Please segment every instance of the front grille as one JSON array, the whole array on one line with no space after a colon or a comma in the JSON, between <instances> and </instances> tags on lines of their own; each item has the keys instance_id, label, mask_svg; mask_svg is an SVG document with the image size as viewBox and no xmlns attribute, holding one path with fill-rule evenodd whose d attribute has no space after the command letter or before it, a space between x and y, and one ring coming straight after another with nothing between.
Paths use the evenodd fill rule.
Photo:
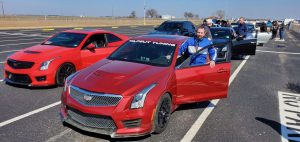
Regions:
<instances>
[{"instance_id":1,"label":"front grille","mask_svg":"<svg viewBox=\"0 0 300 142\"><path fill-rule=\"evenodd\" d=\"M28 75L22 74L17 74L11 73L7 71L6 72L7 78L11 81L18 83L27 84L33 83L32 82L32 81Z\"/></svg>"},{"instance_id":2,"label":"front grille","mask_svg":"<svg viewBox=\"0 0 300 142\"><path fill-rule=\"evenodd\" d=\"M116 126L114 122L111 117L98 115L88 114L81 112L72 108L68 107L68 114L69 118L70 118L74 121L83 125L87 127L100 129L104 129L107 131L111 131L111 132L115 130L116 128Z\"/></svg>"},{"instance_id":3,"label":"front grille","mask_svg":"<svg viewBox=\"0 0 300 142\"><path fill-rule=\"evenodd\" d=\"M137 119L133 120L129 120L123 121L123 123L124 127L129 128L133 128L140 127L141 123L141 119Z\"/></svg>"},{"instance_id":4,"label":"front grille","mask_svg":"<svg viewBox=\"0 0 300 142\"><path fill-rule=\"evenodd\" d=\"M82 104L86 106L115 106L119 103L122 98L122 96L118 95L107 94L97 93L92 92L84 90L74 86L70 86L70 96L77 101Z\"/></svg>"},{"instance_id":5,"label":"front grille","mask_svg":"<svg viewBox=\"0 0 300 142\"><path fill-rule=\"evenodd\" d=\"M19 61L11 59L8 59L7 62L7 64L11 67L15 69L26 69L31 68L34 64L34 62Z\"/></svg>"}]
</instances>

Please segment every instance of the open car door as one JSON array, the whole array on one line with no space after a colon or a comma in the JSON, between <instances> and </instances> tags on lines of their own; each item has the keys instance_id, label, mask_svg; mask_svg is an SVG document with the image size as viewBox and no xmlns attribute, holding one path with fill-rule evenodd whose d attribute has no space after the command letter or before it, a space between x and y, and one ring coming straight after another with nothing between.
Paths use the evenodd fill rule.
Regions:
<instances>
[{"instance_id":1,"label":"open car door","mask_svg":"<svg viewBox=\"0 0 300 142\"><path fill-rule=\"evenodd\" d=\"M207 49L212 47L217 49L217 56L216 65L213 69L208 64L193 66L189 66L190 62L191 56L188 58L183 60L179 58L177 60L175 74L176 75L177 87L176 103L181 104L189 103L198 102L215 99L226 98L227 96L229 79L230 75L230 61L231 57L230 52L231 46L230 48L231 43L226 43L220 44L220 43L205 47L198 51L194 55L202 54L207 51Z\"/></svg>"},{"instance_id":2,"label":"open car door","mask_svg":"<svg viewBox=\"0 0 300 142\"><path fill-rule=\"evenodd\" d=\"M252 38L248 39L243 39L239 40L235 39L232 40L232 55L255 55L256 51L257 39L255 38Z\"/></svg>"}]
</instances>

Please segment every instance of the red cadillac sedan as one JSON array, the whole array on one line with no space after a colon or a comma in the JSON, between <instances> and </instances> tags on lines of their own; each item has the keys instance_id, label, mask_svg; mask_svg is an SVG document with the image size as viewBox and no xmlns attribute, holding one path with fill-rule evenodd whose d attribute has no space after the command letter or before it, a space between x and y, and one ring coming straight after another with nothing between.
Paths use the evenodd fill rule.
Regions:
<instances>
[{"instance_id":1,"label":"red cadillac sedan","mask_svg":"<svg viewBox=\"0 0 300 142\"><path fill-rule=\"evenodd\" d=\"M109 31L101 30L68 30L59 33L48 39L42 43L29 48L24 49L8 57L4 68L6 73L4 74L6 83L30 86L40 86L59 85L63 85L67 76L96 62L101 59L105 58L126 41L129 40L127 36L114 33Z\"/></svg>"},{"instance_id":2,"label":"red cadillac sedan","mask_svg":"<svg viewBox=\"0 0 300 142\"><path fill-rule=\"evenodd\" d=\"M187 40L188 37L168 35L146 35L138 37L132 38L122 45L107 58L102 60L87 68L73 74L67 78L66 83L61 98L62 103L60 112L63 122L69 124L86 131L102 134L109 135L114 138L119 137L133 137L145 135L152 133L160 133L165 130L169 121L172 112L181 104L199 102L214 99L218 99L227 97L228 84L230 75L230 44L225 44L211 45L218 49L218 55L215 68L211 68L207 63L206 65L192 66L188 65L191 57L177 57L179 47ZM206 47L194 54L196 55L205 52Z\"/></svg>"}]
</instances>

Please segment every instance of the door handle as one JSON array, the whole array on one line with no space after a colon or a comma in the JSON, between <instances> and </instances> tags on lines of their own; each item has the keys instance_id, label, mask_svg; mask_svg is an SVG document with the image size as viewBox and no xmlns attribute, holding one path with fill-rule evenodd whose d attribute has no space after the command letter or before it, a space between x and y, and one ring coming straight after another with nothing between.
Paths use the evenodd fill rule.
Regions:
<instances>
[{"instance_id":1,"label":"door handle","mask_svg":"<svg viewBox=\"0 0 300 142\"><path fill-rule=\"evenodd\" d=\"M224 69L219 69L217 72L219 73L228 72L228 70Z\"/></svg>"}]
</instances>

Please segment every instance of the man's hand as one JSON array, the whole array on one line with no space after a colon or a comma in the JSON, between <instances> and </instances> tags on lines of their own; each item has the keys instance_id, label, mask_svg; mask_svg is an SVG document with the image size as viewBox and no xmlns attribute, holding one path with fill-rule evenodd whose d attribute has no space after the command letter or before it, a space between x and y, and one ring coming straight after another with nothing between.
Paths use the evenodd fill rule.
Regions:
<instances>
[{"instance_id":1,"label":"man's hand","mask_svg":"<svg viewBox=\"0 0 300 142\"><path fill-rule=\"evenodd\" d=\"M215 67L215 61L210 61L210 67L213 68Z\"/></svg>"}]
</instances>

